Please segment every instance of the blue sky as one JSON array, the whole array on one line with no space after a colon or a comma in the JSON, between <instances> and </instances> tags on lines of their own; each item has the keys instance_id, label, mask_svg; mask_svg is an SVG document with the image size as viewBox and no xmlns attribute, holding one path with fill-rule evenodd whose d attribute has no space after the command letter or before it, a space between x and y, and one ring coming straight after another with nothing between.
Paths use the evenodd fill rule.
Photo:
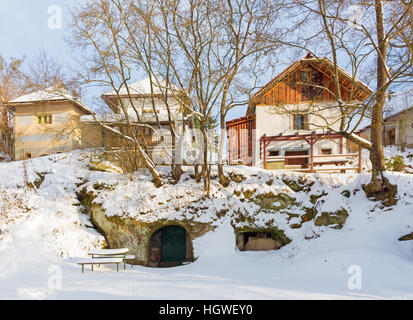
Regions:
<instances>
[{"instance_id":1,"label":"blue sky","mask_svg":"<svg viewBox=\"0 0 413 320\"><path fill-rule=\"evenodd\" d=\"M18 58L26 57L26 61L30 61L34 57L39 56L40 51L44 51L55 60L65 63L70 63L71 59L71 50L63 40L71 34L67 26L71 19L69 8L86 0L23 0L3 1L0 13L0 39L2 39L0 46L0 54L7 58L11 57ZM82 101L89 107L94 109L100 99L100 91L90 88L87 92L83 92ZM58 6L61 10L61 20L62 24L61 28L49 29L49 21L53 18L53 14L49 13L49 9Z\"/></svg>"},{"instance_id":2,"label":"blue sky","mask_svg":"<svg viewBox=\"0 0 413 320\"><path fill-rule=\"evenodd\" d=\"M54 58L70 61L71 52L65 43L64 38L69 36L69 30L66 26L70 21L70 16L69 7L73 7L77 3L85 2L85 0L23 0L5 1L3 0L0 15L0 54L4 57L11 57L20 58L25 56L29 59L34 56L38 55L40 50L45 51ZM52 15L48 12L49 8L56 5L60 7L62 11L62 27L59 29L52 29L47 26ZM98 90L93 90L86 93L82 101L92 108L101 94ZM227 119L233 119L244 115L246 107L238 107L229 112ZM275 74L268 74L263 76L261 85L275 76ZM286 66L279 66L280 71Z\"/></svg>"},{"instance_id":3,"label":"blue sky","mask_svg":"<svg viewBox=\"0 0 413 320\"><path fill-rule=\"evenodd\" d=\"M2 39L0 46L0 53L6 57L16 57L29 56L38 53L40 48L55 55L66 55L65 44L63 39L67 32L65 25L69 19L67 5L72 5L76 3L76 0L15 0L13 1L2 1L2 9L0 12L0 39ZM62 10L62 20L63 24L61 29L50 29L48 26L48 21L51 16L48 12L48 8L53 5L58 5Z\"/></svg>"},{"instance_id":4,"label":"blue sky","mask_svg":"<svg viewBox=\"0 0 413 320\"><path fill-rule=\"evenodd\" d=\"M71 20L69 8L78 3L84 2L86 0L21 0L5 1L3 0L0 12L0 45L0 55L7 58L11 57L18 58L25 56L28 60L32 57L39 55L40 50L44 51L49 54L54 58L62 59L65 61L70 61L70 50L63 39L71 34L66 26ZM48 22L52 15L48 13L49 7L57 5L62 9L62 29L49 29ZM83 93L87 93L82 98L83 102L93 109L96 102L102 92L93 89ZM239 107L228 114L228 119L240 117L245 114L245 107Z\"/></svg>"}]
</instances>

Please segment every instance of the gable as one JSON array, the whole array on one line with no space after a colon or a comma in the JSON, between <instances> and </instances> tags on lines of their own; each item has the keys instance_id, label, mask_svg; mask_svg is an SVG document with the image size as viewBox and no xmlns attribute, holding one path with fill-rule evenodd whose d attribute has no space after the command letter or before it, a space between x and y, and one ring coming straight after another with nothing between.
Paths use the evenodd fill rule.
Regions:
<instances>
[{"instance_id":1,"label":"gable","mask_svg":"<svg viewBox=\"0 0 413 320\"><path fill-rule=\"evenodd\" d=\"M250 100L249 107L246 114L255 113L255 105L264 105L293 104L307 102L331 102L336 101L336 91L334 79L334 66L332 62L325 58L317 58L307 55L306 58L300 60L294 63L255 94ZM352 79L352 76L339 67L339 78L341 98L344 102L359 101L364 101L368 96L372 94L372 90L357 79Z\"/></svg>"}]
</instances>

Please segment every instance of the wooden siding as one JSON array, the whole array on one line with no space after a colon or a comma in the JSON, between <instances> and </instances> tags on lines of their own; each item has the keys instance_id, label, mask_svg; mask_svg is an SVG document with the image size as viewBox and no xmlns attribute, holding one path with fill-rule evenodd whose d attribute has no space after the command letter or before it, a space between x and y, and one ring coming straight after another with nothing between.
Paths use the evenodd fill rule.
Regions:
<instances>
[{"instance_id":1,"label":"wooden siding","mask_svg":"<svg viewBox=\"0 0 413 320\"><path fill-rule=\"evenodd\" d=\"M251 101L254 105L261 104L268 105L287 104L291 104L303 102L329 102L337 100L336 91L333 75L333 70L321 62L313 61L301 61L296 67L286 73L272 84L269 84L269 87ZM343 101L349 102L356 100L364 101L368 96L364 89L357 85L356 80L353 81L339 72L340 91ZM309 76L308 81L302 79L302 72L307 72Z\"/></svg>"},{"instance_id":2,"label":"wooden siding","mask_svg":"<svg viewBox=\"0 0 413 320\"><path fill-rule=\"evenodd\" d=\"M245 165L252 166L253 161L253 137L254 131L256 127L256 122L255 115L248 116L226 122L227 132L228 137L229 141L229 158L228 160L230 164L235 161L239 162Z\"/></svg>"}]
</instances>

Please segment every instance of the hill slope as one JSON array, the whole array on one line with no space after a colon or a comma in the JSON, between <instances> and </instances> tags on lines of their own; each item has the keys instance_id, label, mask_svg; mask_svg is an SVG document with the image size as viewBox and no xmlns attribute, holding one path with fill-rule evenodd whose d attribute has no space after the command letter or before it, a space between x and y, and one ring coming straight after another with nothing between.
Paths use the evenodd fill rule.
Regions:
<instances>
[{"instance_id":1,"label":"hill slope","mask_svg":"<svg viewBox=\"0 0 413 320\"><path fill-rule=\"evenodd\" d=\"M366 198L360 186L369 180L369 174L326 175L284 174L250 168L227 168L227 174L232 176L233 181L225 190L215 180L212 185L214 200L203 198L202 187L189 178L190 172L185 173L179 184L154 188L146 172L137 172L132 177L88 170L88 155L79 151L22 162L0 164L0 260L0 298L17 298L42 299L46 298L171 299L229 299L364 298L413 298L413 241L398 242L399 237L413 231L413 175L390 173L389 179L399 187L398 203L390 210ZM137 266L117 274L113 266L105 266L92 273L81 274L77 261L91 249L102 246L104 238L92 228L88 216L84 214L76 195L80 188L90 188L102 183L112 187L98 191L96 201L103 205L107 214L146 220L192 218L212 223L217 229L194 241L195 256L199 258L192 264L170 269L155 269ZM240 252L236 250L233 225L240 227L246 224L260 226L277 225L292 241L277 251L265 252ZM337 225L316 226L314 222L321 212L333 212L345 208L349 215L341 229L333 229ZM294 205L284 208L268 208L262 201L262 195L283 193L294 199ZM361 270L361 289L349 289L354 270ZM315 206L318 212L317 217L302 221L307 209ZM52 281L61 274L61 287ZM38 185L38 189L29 189L26 185ZM169 171L165 169L163 173L166 177Z\"/></svg>"}]
</instances>

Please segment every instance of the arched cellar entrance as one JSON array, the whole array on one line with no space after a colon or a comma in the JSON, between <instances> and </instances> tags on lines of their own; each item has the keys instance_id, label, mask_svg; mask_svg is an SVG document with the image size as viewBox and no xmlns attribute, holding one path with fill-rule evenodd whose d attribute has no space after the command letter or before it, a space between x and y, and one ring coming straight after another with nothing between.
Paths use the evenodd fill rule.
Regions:
<instances>
[{"instance_id":1,"label":"arched cellar entrance","mask_svg":"<svg viewBox=\"0 0 413 320\"><path fill-rule=\"evenodd\" d=\"M241 251L260 251L277 250L283 246L282 242L274 236L274 234L270 232L242 232L237 236L236 241L237 248Z\"/></svg>"},{"instance_id":2,"label":"arched cellar entrance","mask_svg":"<svg viewBox=\"0 0 413 320\"><path fill-rule=\"evenodd\" d=\"M164 227L154 232L150 240L149 247L149 253L148 266L153 267L171 267L181 265L186 262L192 262L193 260L192 245L190 237L185 228L175 225Z\"/></svg>"}]
</instances>

